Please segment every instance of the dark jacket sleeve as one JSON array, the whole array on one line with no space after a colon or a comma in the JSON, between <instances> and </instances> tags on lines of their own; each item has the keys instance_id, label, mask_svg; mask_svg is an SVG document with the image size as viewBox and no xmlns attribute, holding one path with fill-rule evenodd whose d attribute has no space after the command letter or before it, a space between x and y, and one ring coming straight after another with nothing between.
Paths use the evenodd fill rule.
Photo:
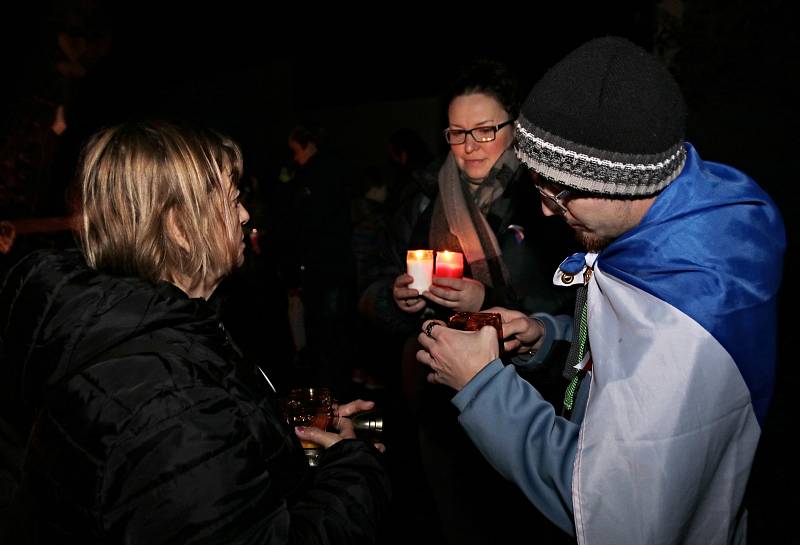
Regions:
<instances>
[{"instance_id":1,"label":"dark jacket sleeve","mask_svg":"<svg viewBox=\"0 0 800 545\"><path fill-rule=\"evenodd\" d=\"M318 473L314 477L311 488L288 509L290 542L299 544L314 543L372 543L377 532L378 514L385 512L388 504L388 481L375 448L360 440L343 440L327 450L323 456Z\"/></svg>"},{"instance_id":2,"label":"dark jacket sleeve","mask_svg":"<svg viewBox=\"0 0 800 545\"><path fill-rule=\"evenodd\" d=\"M116 542L151 544L230 543L285 544L290 543L345 544L372 543L375 538L377 521L388 506L388 481L374 448L360 440L342 441L326 451L317 474L312 474L295 438L263 416L261 407L244 404L230 396L218 396L211 392L184 392L165 402L169 405L188 401L183 396L192 398L184 411L176 417L158 421L159 410L151 410L131 423L128 439L119 441L108 458L102 490L108 535Z\"/></svg>"}]
</instances>

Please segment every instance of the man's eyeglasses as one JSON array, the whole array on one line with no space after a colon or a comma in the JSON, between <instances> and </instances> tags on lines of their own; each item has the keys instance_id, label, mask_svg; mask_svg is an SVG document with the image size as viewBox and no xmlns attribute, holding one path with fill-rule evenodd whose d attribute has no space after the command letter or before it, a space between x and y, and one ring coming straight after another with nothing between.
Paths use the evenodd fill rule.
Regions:
<instances>
[{"instance_id":1,"label":"man's eyeglasses","mask_svg":"<svg viewBox=\"0 0 800 545\"><path fill-rule=\"evenodd\" d=\"M504 127L513 123L513 119L495 126L476 127L470 130L458 129L444 129L444 135L448 144L457 145L465 143L467 135L471 135L475 142L482 143L490 142L495 140L497 132Z\"/></svg>"},{"instance_id":2,"label":"man's eyeglasses","mask_svg":"<svg viewBox=\"0 0 800 545\"><path fill-rule=\"evenodd\" d=\"M534 184L534 185L542 197L546 198L546 203L549 205L555 206L555 210L562 215L566 214L568 210L561 202L571 194L571 190L563 190L556 194L553 194L545 189L545 187L537 183Z\"/></svg>"}]
</instances>

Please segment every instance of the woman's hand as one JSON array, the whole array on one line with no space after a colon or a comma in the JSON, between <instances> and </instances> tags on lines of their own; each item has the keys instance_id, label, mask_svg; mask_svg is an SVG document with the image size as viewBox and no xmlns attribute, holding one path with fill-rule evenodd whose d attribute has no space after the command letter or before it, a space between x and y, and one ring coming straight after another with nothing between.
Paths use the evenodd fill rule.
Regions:
<instances>
[{"instance_id":1,"label":"woman's hand","mask_svg":"<svg viewBox=\"0 0 800 545\"><path fill-rule=\"evenodd\" d=\"M494 307L484 311L488 313L499 313L503 322L503 332L505 339L509 339L504 342L504 348L507 353L516 351L520 353L528 352L538 349L541 344L542 338L544 334L544 325L539 320L531 319L525 314L519 311L511 310L500 307Z\"/></svg>"},{"instance_id":2,"label":"woman's hand","mask_svg":"<svg viewBox=\"0 0 800 545\"><path fill-rule=\"evenodd\" d=\"M408 274L402 274L395 279L392 292L393 298L397 306L404 312L411 314L418 312L427 306L425 300L421 298L419 293L416 289L412 289L408 287L413 281L413 277Z\"/></svg>"},{"instance_id":3,"label":"woman's hand","mask_svg":"<svg viewBox=\"0 0 800 545\"><path fill-rule=\"evenodd\" d=\"M335 417L332 425L339 433L329 432L313 427L296 427L295 430L297 437L304 441L310 441L318 444L327 449L343 439L352 439L356 437L352 422L348 417L352 416L361 412L368 411L374 408L374 402L358 399L347 404L339 406L334 406L334 413ZM378 443L374 443L375 447L381 452L385 452L385 445Z\"/></svg>"},{"instance_id":4,"label":"woman's hand","mask_svg":"<svg viewBox=\"0 0 800 545\"><path fill-rule=\"evenodd\" d=\"M455 279L455 278L434 277L432 286L421 295L433 302L456 311L476 312L480 310L485 296L485 286L480 282L470 278Z\"/></svg>"}]
</instances>

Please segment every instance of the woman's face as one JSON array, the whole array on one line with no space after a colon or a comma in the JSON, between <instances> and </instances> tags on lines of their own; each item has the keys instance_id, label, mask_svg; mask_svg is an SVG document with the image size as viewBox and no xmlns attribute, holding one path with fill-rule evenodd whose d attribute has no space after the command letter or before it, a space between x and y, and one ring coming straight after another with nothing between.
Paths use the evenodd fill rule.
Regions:
<instances>
[{"instance_id":1,"label":"woman's face","mask_svg":"<svg viewBox=\"0 0 800 545\"><path fill-rule=\"evenodd\" d=\"M231 209L230 212L231 216L237 223L233 229L236 239L230 242L236 245L236 265L241 266L244 261L244 251L245 247L244 240L244 232L242 228L250 219L249 213L240 201L240 192L238 188L234 186L230 180L226 179L224 188L225 192L228 196L228 205Z\"/></svg>"},{"instance_id":2,"label":"woman's face","mask_svg":"<svg viewBox=\"0 0 800 545\"><path fill-rule=\"evenodd\" d=\"M165 277L191 297L209 298L225 275L231 272L231 269L242 265L244 261L244 233L242 227L251 217L240 201L238 188L232 182L230 178L226 176L218 193L215 197L218 217L221 222L212 224L212 232L206 236L212 237L212 261L226 260L222 263L211 264L213 269L221 269L198 278L191 278L179 272L174 272ZM174 237L175 243L187 252L191 251L190 246L175 218L175 209L169 209L167 227L170 236Z\"/></svg>"},{"instance_id":3,"label":"woman's face","mask_svg":"<svg viewBox=\"0 0 800 545\"><path fill-rule=\"evenodd\" d=\"M470 181L480 184L487 176L497 160L511 144L513 140L513 126L509 125L498 130L494 141L479 143L471 135L467 135L464 144L451 144L451 148L458 166ZM509 120L509 115L495 98L480 93L457 96L450 103L448 111L449 129L469 130L479 127L496 126Z\"/></svg>"}]
</instances>

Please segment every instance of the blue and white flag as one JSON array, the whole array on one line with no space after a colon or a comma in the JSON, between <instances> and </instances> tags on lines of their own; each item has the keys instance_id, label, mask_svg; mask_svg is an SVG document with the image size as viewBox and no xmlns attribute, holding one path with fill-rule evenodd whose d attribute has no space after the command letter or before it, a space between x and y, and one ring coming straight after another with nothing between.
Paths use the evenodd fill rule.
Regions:
<instances>
[{"instance_id":1,"label":"blue and white flag","mask_svg":"<svg viewBox=\"0 0 800 545\"><path fill-rule=\"evenodd\" d=\"M589 335L593 361L590 390L573 471L572 495L577 539L581 544L731 543L745 540L745 523L740 508L760 432L773 387L776 356L776 296L781 278L786 235L776 206L750 178L730 167L702 161L687 143L688 158L682 174L661 193L639 226L616 240L597 257L588 293Z\"/></svg>"}]
</instances>

